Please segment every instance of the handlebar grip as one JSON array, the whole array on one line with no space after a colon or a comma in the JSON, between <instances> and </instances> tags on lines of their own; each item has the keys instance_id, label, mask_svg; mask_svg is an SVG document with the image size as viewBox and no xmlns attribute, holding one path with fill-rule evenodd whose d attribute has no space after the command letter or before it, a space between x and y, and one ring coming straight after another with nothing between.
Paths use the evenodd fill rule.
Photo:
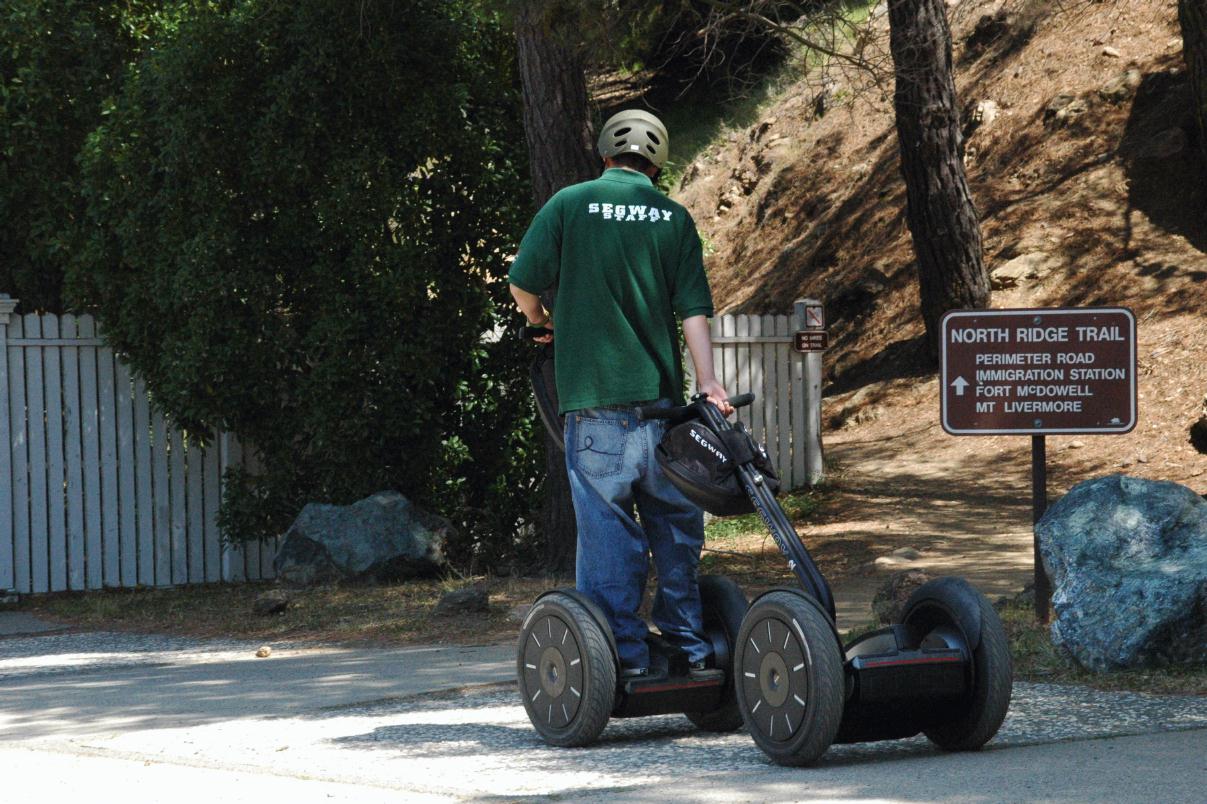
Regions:
<instances>
[{"instance_id":1,"label":"handlebar grip","mask_svg":"<svg viewBox=\"0 0 1207 804\"><path fill-rule=\"evenodd\" d=\"M668 407L667 408L651 406L641 407L637 408L637 417L642 420L667 419L676 419L684 416L688 414L692 408L691 404L686 406Z\"/></svg>"},{"instance_id":2,"label":"handlebar grip","mask_svg":"<svg viewBox=\"0 0 1207 804\"><path fill-rule=\"evenodd\" d=\"M666 408L650 406L637 408L637 414L640 419L646 420L655 419L682 420L691 417L696 410L697 401L693 401L690 405ZM745 407L753 403L755 399L755 393L749 392L729 398L730 405L735 408ZM702 395L692 398L701 402L707 399Z\"/></svg>"},{"instance_id":3,"label":"handlebar grip","mask_svg":"<svg viewBox=\"0 0 1207 804\"><path fill-rule=\"evenodd\" d=\"M527 341L534 340L539 337L553 335L554 331L545 327L521 326L518 330L518 336L523 340Z\"/></svg>"},{"instance_id":4,"label":"handlebar grip","mask_svg":"<svg viewBox=\"0 0 1207 804\"><path fill-rule=\"evenodd\" d=\"M735 408L745 407L751 404L755 401L755 394L751 392L746 393L730 397L728 400L731 406Z\"/></svg>"}]
</instances>

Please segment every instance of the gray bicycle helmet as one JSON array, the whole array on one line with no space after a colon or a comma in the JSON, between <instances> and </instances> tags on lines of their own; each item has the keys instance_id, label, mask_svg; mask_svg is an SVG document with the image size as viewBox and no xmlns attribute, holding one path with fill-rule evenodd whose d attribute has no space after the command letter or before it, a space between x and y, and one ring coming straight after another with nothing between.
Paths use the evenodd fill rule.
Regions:
<instances>
[{"instance_id":1,"label":"gray bicycle helmet","mask_svg":"<svg viewBox=\"0 0 1207 804\"><path fill-rule=\"evenodd\" d=\"M610 117L602 128L598 142L598 150L601 157L605 159L624 153L635 153L647 159L657 168L661 168L669 156L669 140L665 127L657 117L643 110L631 109L619 112Z\"/></svg>"}]
</instances>

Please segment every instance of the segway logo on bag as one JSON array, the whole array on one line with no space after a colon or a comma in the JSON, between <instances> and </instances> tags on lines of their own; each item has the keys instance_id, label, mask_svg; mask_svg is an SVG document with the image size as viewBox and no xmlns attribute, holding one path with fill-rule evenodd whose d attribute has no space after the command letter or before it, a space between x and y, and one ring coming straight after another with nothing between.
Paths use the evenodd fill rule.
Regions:
<instances>
[{"instance_id":1,"label":"segway logo on bag","mask_svg":"<svg viewBox=\"0 0 1207 804\"><path fill-rule=\"evenodd\" d=\"M588 215L602 215L604 220L661 222L670 220L672 216L672 211L639 205L616 205L608 203L588 203Z\"/></svg>"},{"instance_id":2,"label":"segway logo on bag","mask_svg":"<svg viewBox=\"0 0 1207 804\"><path fill-rule=\"evenodd\" d=\"M728 461L727 456L700 436L694 428L689 431L692 438L694 440L723 463Z\"/></svg>"}]
</instances>

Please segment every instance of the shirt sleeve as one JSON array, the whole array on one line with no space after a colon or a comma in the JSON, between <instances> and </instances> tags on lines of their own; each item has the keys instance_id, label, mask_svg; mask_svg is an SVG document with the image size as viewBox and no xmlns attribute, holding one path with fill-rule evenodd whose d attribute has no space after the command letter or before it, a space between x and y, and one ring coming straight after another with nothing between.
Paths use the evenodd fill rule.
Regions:
<instances>
[{"instance_id":1,"label":"shirt sleeve","mask_svg":"<svg viewBox=\"0 0 1207 804\"><path fill-rule=\"evenodd\" d=\"M679 260L675 277L672 299L672 305L676 315L682 320L697 315L714 316L714 307L703 262L702 243L694 221L687 215L681 241Z\"/></svg>"},{"instance_id":2,"label":"shirt sleeve","mask_svg":"<svg viewBox=\"0 0 1207 804\"><path fill-rule=\"evenodd\" d=\"M509 271L509 282L524 290L538 295L553 285L557 280L560 264L562 224L559 199L555 194L537 213L522 240L517 254Z\"/></svg>"}]
</instances>

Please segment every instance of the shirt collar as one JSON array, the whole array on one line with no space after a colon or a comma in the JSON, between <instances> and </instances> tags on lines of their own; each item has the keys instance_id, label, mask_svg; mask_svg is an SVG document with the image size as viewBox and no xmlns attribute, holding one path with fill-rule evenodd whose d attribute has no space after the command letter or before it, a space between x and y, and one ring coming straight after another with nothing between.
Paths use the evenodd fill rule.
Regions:
<instances>
[{"instance_id":1,"label":"shirt collar","mask_svg":"<svg viewBox=\"0 0 1207 804\"><path fill-rule=\"evenodd\" d=\"M610 168L605 170L601 177L605 180L629 184L642 185L649 187L653 186L651 179L646 175L642 173L622 168Z\"/></svg>"}]
</instances>

